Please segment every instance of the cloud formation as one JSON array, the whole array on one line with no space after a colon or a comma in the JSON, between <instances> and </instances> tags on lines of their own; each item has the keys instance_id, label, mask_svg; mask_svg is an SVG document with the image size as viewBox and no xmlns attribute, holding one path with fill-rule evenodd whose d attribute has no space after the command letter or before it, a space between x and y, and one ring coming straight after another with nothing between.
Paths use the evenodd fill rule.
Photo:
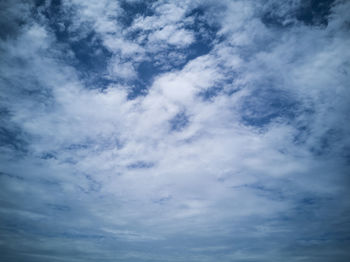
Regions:
<instances>
[{"instance_id":1,"label":"cloud formation","mask_svg":"<svg viewBox=\"0 0 350 262\"><path fill-rule=\"evenodd\" d=\"M143 1L139 0L103 1L64 0L60 1L15 1L0 2L0 100L0 201L0 261L279 261L349 261L349 192L350 122L349 21L350 4L346 1L205 1Z\"/></svg>"}]
</instances>

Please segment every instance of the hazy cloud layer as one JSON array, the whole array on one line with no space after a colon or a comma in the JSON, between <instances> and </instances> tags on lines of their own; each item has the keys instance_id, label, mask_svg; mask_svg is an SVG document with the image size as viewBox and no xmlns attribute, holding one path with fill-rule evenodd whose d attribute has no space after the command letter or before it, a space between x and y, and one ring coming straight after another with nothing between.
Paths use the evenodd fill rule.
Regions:
<instances>
[{"instance_id":1,"label":"hazy cloud layer","mask_svg":"<svg viewBox=\"0 0 350 262\"><path fill-rule=\"evenodd\" d=\"M350 3L346 1L276 1L189 1L93 0L32 1L0 1L0 233L0 260L5 262L58 261L332 261L345 262L349 260L350 214L349 190L350 132Z\"/></svg>"}]
</instances>

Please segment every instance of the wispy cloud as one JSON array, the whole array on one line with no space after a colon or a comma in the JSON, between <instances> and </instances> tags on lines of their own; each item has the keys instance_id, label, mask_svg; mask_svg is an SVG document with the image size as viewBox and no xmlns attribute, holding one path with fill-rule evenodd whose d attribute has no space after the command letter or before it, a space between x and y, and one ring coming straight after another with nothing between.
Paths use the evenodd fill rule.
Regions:
<instances>
[{"instance_id":1,"label":"wispy cloud","mask_svg":"<svg viewBox=\"0 0 350 262\"><path fill-rule=\"evenodd\" d=\"M271 261L346 261L350 258L347 250L349 231L349 157L350 143L349 108L350 94L349 87L350 35L348 31L350 5L345 1L269 1L265 2L245 1L97 1L19 1L1 3L0 64L0 181L0 258L5 261Z\"/></svg>"}]
</instances>

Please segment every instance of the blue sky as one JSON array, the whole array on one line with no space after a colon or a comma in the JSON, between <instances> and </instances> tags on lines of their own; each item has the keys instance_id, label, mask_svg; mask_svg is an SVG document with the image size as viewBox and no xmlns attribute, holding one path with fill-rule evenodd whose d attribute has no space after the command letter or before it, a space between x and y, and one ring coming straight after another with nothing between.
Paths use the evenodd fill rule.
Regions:
<instances>
[{"instance_id":1,"label":"blue sky","mask_svg":"<svg viewBox=\"0 0 350 262\"><path fill-rule=\"evenodd\" d=\"M350 140L350 32L350 2L338 0L313 1L189 0L170 1L110 0L14 0L0 1L0 260L6 262L81 262L149 261L188 262L266 262L277 261L346 262L350 260L350 194L349 190Z\"/></svg>"}]
</instances>

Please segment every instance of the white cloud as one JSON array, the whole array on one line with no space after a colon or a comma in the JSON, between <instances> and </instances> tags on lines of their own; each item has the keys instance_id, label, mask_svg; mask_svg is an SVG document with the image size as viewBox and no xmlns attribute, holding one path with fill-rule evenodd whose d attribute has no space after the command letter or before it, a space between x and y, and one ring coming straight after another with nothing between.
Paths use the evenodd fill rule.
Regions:
<instances>
[{"instance_id":1,"label":"white cloud","mask_svg":"<svg viewBox=\"0 0 350 262\"><path fill-rule=\"evenodd\" d=\"M218 254L219 261L251 258L266 261L283 256L287 246L293 255L298 244L308 260L315 261L315 255L307 252L297 238L317 239L320 235L336 231L325 219L340 221L337 214L349 209L347 202L337 201L341 192L347 195L344 156L349 145L347 117L349 95L347 65L350 57L346 51L350 40L343 28L347 21L343 11L349 7L345 3L335 7L327 28L315 28L298 23L287 29L268 27L258 16L264 11L260 5L241 1L219 3L220 16L207 14L221 26L212 50L207 54L191 59L186 65L155 73L146 95L128 99L129 81L137 79L137 64L161 52L166 52L170 44L182 49L195 42L194 32L185 27L183 20L189 10L201 4L216 6L215 2L154 3L150 5L154 12L152 16L138 15L127 30L116 19L123 11L117 2L64 1L64 8L76 7L73 28L82 34L94 30L102 40L102 45L112 52L105 75L109 79L126 82L107 84L103 91L84 81L84 76L69 62L48 24L33 22L23 27L19 37L2 40L0 44L3 59L0 65L2 102L7 123L21 131L24 148L21 157L14 146L4 143L1 149L1 198L7 205L0 208L6 221L16 220L22 228L18 240L21 251L35 247L43 257L54 249L52 257L65 259L60 251L78 252L77 261L85 261L89 255L108 261L116 258L161 261L211 261L217 250L231 251ZM185 119L182 128L172 130L171 123L181 113ZM142 30L142 41L127 39L127 34L137 29ZM29 241L33 237L48 243L42 249ZM207 99L202 94L215 88L219 91ZM282 7L279 15L284 15L295 3ZM148 246L153 246L160 250L151 255ZM6 226L6 241L13 236ZM259 118L243 122L242 116ZM135 242L143 244L134 252ZM10 245L0 243L12 252ZM294 261L288 253L286 261ZM267 248L271 253L258 252ZM116 246L122 247L115 255ZM251 108L245 113L247 103ZM336 239L329 239L337 246ZM314 248L325 247L321 243ZM201 252L199 257L192 252Z\"/></svg>"},{"instance_id":2,"label":"white cloud","mask_svg":"<svg viewBox=\"0 0 350 262\"><path fill-rule=\"evenodd\" d=\"M187 46L193 42L194 40L192 33L183 29L177 29L176 27L169 25L167 25L160 30L156 31L148 37L150 42L165 41L169 43L167 44L175 45L180 47Z\"/></svg>"}]
</instances>

